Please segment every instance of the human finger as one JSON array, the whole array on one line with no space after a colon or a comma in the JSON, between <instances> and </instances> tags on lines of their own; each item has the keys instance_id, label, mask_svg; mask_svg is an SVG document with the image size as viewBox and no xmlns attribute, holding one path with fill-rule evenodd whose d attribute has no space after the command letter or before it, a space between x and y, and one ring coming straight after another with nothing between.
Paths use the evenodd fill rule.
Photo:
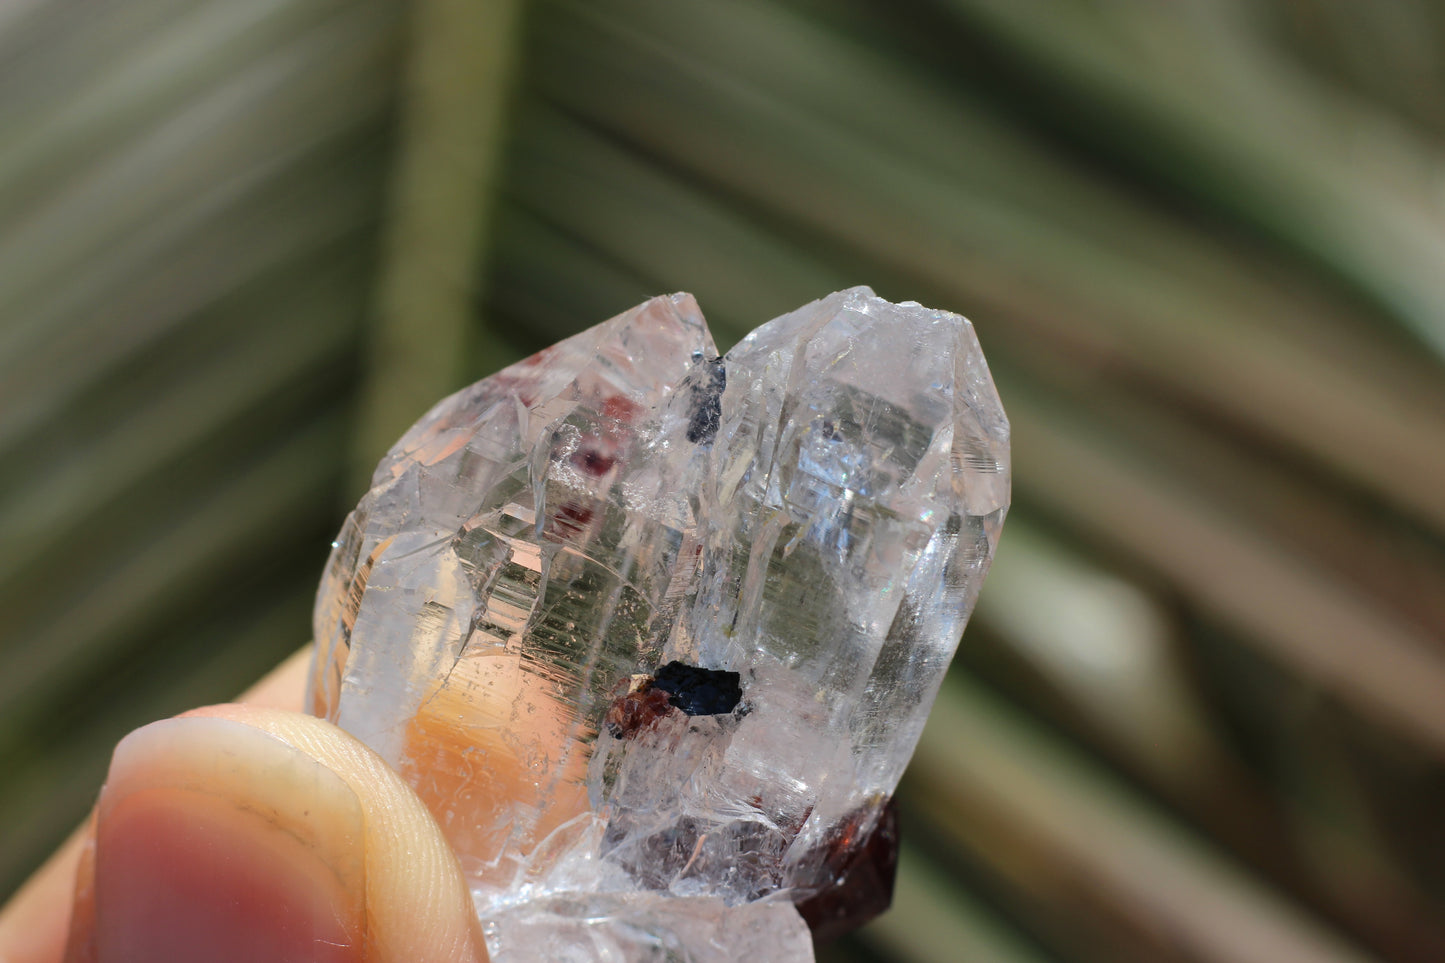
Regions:
<instances>
[{"instance_id":1,"label":"human finger","mask_svg":"<svg viewBox=\"0 0 1445 963\"><path fill-rule=\"evenodd\" d=\"M62 957L71 916L72 900L76 890L76 875L83 850L90 840L91 824L88 818L31 877L0 910L0 961L7 963L58 963ZM298 711L302 708L311 652L308 645L294 653L237 698L236 702Z\"/></svg>"},{"instance_id":2,"label":"human finger","mask_svg":"<svg viewBox=\"0 0 1445 963\"><path fill-rule=\"evenodd\" d=\"M97 810L94 845L83 851L77 873L82 885L65 960L69 963L125 961L249 960L391 963L395 961L486 961L486 952L470 897L454 856L421 801L381 759L346 733L320 719L269 708L226 704L138 729L119 744Z\"/></svg>"}]
</instances>

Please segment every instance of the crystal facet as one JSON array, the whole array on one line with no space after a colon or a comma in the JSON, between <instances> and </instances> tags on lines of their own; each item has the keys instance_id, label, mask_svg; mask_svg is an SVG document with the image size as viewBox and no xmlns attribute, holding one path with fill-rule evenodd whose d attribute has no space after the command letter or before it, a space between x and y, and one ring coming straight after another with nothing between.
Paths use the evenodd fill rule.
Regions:
<instances>
[{"instance_id":1,"label":"crystal facet","mask_svg":"<svg viewBox=\"0 0 1445 963\"><path fill-rule=\"evenodd\" d=\"M311 707L369 743L413 783L461 856L498 959L549 930L598 951L559 959L744 959L668 948L707 944L708 926L739 933L797 918L793 902L834 930L880 907L857 887L879 889L896 832L884 809L911 754L990 561L1009 499L1008 427L970 323L955 314L884 301L863 287L831 295L758 328L721 359L690 295L656 298L441 401L390 451L338 538L318 595ZM746 958L798 960L797 951Z\"/></svg>"}]
</instances>

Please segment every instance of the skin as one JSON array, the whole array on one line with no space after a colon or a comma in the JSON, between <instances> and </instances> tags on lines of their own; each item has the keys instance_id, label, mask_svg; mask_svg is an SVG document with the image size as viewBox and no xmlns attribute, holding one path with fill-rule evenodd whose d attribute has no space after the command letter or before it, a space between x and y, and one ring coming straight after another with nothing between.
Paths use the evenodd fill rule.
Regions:
<instances>
[{"instance_id":1,"label":"skin","mask_svg":"<svg viewBox=\"0 0 1445 963\"><path fill-rule=\"evenodd\" d=\"M300 713L306 679L307 657L299 652L232 704L204 708L137 730L119 744L94 813L0 912L0 963L99 963L272 960L374 963L488 960L480 928L456 859L422 802L374 753L334 726Z\"/></svg>"}]
</instances>

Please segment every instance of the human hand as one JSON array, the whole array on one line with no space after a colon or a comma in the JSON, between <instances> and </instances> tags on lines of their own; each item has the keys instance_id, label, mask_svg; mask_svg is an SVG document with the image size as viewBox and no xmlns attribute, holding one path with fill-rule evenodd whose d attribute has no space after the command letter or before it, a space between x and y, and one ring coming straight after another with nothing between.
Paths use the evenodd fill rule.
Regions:
<instances>
[{"instance_id":1,"label":"human hand","mask_svg":"<svg viewBox=\"0 0 1445 963\"><path fill-rule=\"evenodd\" d=\"M407 784L370 750L336 726L300 713L306 677L307 655L299 652L234 704L208 707L141 728L120 742L99 800L90 819L0 912L0 963L187 963L318 961L322 963L485 963L487 955L479 923L456 859L429 813Z\"/></svg>"}]
</instances>

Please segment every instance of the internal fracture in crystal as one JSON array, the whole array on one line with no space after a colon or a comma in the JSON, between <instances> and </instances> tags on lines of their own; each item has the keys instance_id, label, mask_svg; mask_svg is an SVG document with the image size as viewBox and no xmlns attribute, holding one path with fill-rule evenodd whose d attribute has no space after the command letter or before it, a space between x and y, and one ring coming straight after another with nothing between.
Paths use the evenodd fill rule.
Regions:
<instances>
[{"instance_id":1,"label":"internal fracture in crystal","mask_svg":"<svg viewBox=\"0 0 1445 963\"><path fill-rule=\"evenodd\" d=\"M461 856L498 959L508 958L507 933L564 932L633 947L575 959L715 959L686 945L702 925L777 919L795 903L816 927L838 930L885 904L894 828L886 806L914 747L993 554L1009 498L1008 427L971 325L962 317L852 288L764 324L721 358L691 296L658 297L443 400L392 448L338 537L317 598L311 707L366 741L412 782ZM622 928L613 933L593 915L604 903Z\"/></svg>"}]
</instances>

